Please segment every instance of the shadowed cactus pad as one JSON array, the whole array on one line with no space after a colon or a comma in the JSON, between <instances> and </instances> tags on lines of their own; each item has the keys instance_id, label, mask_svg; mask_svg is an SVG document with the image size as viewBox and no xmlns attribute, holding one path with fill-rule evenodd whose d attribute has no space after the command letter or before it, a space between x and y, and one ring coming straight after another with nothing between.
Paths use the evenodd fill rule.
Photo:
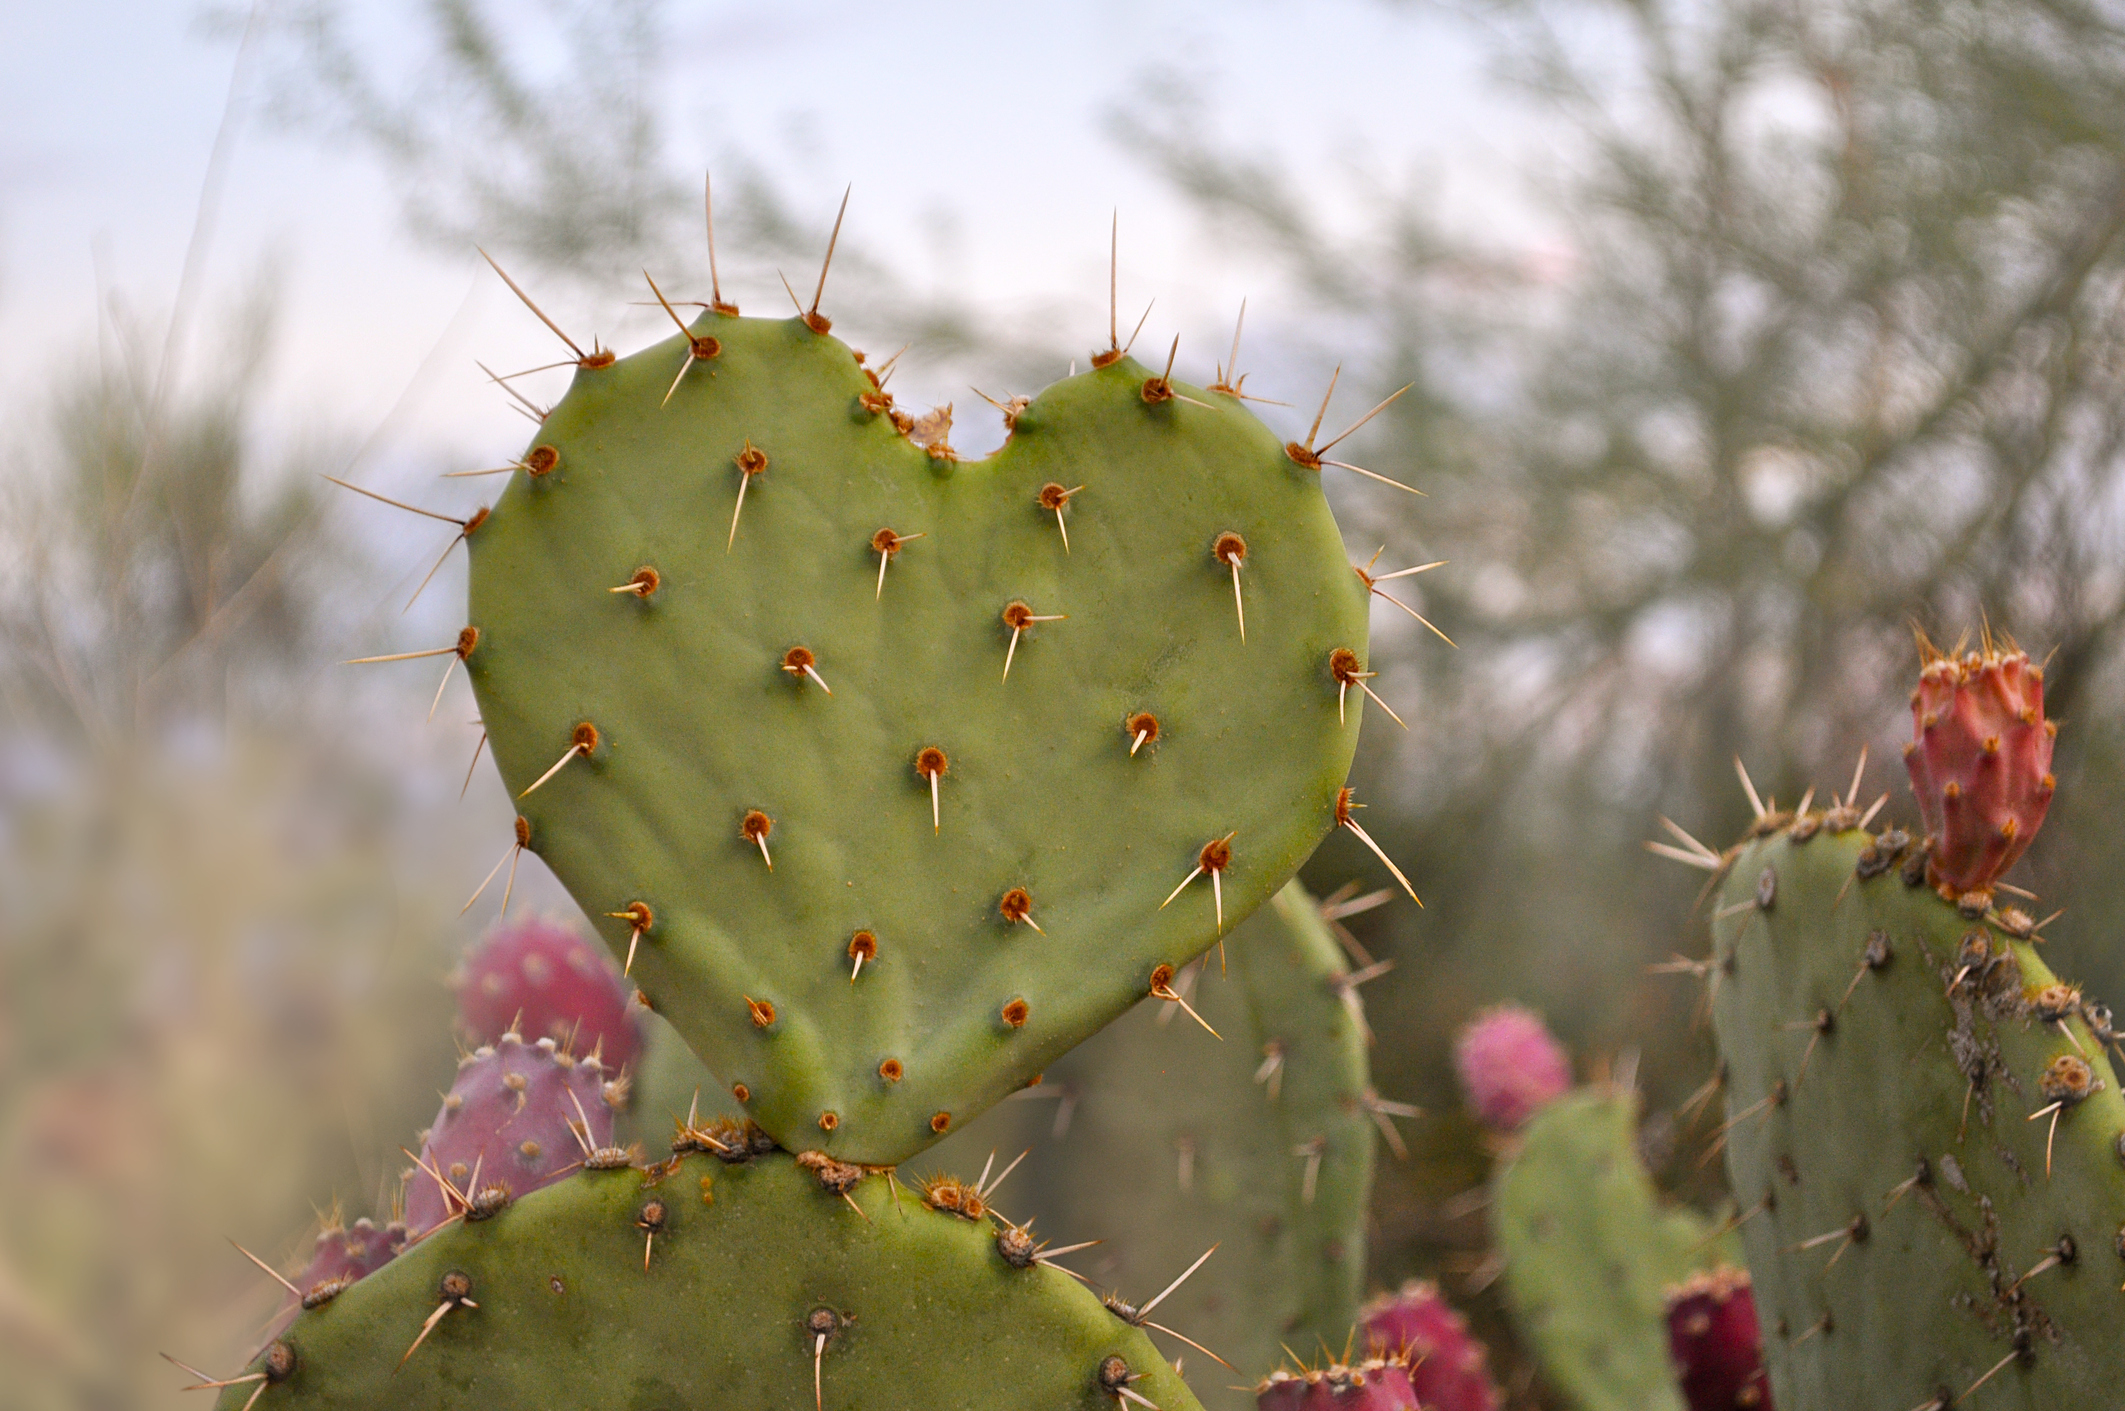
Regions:
<instances>
[{"instance_id":1,"label":"shadowed cactus pad","mask_svg":"<svg viewBox=\"0 0 2125 1411\"><path fill-rule=\"evenodd\" d=\"M1343 954L1312 896L1295 880L1226 938L1230 972L1221 975L1216 950L1175 980L1176 990L1223 1039L1213 1038L1174 1003L1145 1002L1051 1067L1040 1084L994 1110L936 1151L937 1158L971 1170L993 1149L1000 1164L1027 1147L1033 1152L999 1199L1011 1215L1059 1246L1096 1238L1106 1243L1065 1260L1100 1288L1142 1302L1215 1244L1217 1253L1158 1307L1156 1321L1200 1341L1231 1363L1238 1375L1205 1376L1197 1392L1212 1409L1251 1405L1232 1385L1267 1374L1292 1348L1343 1347L1357 1312L1366 1260L1366 1225L1379 1120L1388 1118L1370 1084L1364 1033Z\"/></svg>"},{"instance_id":2,"label":"shadowed cactus pad","mask_svg":"<svg viewBox=\"0 0 2125 1411\"><path fill-rule=\"evenodd\" d=\"M734 1165L695 1154L650 1171L583 1171L474 1225L457 1224L417 1244L322 1307L300 1315L281 1336L280 1373L265 1389L257 1411L297 1407L435 1411L439 1408L636 1407L805 1411L907 1406L952 1411L1008 1405L1115 1411L1120 1387L1165 1411L1199 1411L1198 1404L1140 1330L1123 1323L1065 1274L1045 1266L1015 1267L1001 1255L993 1225L927 1209L914 1194L858 1172L847 1203L789 1157L777 1153ZM227 1387L220 1406L241 1411L258 1384Z\"/></svg>"},{"instance_id":3,"label":"shadowed cactus pad","mask_svg":"<svg viewBox=\"0 0 2125 1411\"><path fill-rule=\"evenodd\" d=\"M482 634L467 661L497 762L543 856L632 967L633 978L754 1116L787 1145L877 1164L900 1161L1009 1092L1141 998L1276 891L1333 825L1363 703L1329 665L1366 652L1366 590L1350 570L1318 478L1233 397L1160 380L1127 358L1052 387L1017 412L1008 445L978 464L912 442L849 348L806 324L710 314L694 326L718 351L699 359L678 336L607 366L583 366L471 544L470 618Z\"/></svg>"},{"instance_id":4,"label":"shadowed cactus pad","mask_svg":"<svg viewBox=\"0 0 2125 1411\"><path fill-rule=\"evenodd\" d=\"M1518 1153L1500 1170L1494 1185L1494 1236L1506 1262L1506 1296L1517 1330L1539 1357L1547 1378L1579 1411L1684 1411L1669 1353L1664 1291L1687 1278L1697 1264L1717 1257L1717 1242L1704 1219L1685 1209L1663 1209L1636 1147L1638 1104L1636 1093L1598 1084L1553 1100L1527 1123Z\"/></svg>"}]
</instances>

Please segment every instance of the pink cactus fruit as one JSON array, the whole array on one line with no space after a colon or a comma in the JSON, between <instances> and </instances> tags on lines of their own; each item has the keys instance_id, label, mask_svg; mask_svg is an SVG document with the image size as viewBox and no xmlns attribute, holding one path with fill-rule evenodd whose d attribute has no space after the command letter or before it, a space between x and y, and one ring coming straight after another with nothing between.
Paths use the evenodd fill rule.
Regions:
<instances>
[{"instance_id":1,"label":"pink cactus fruit","mask_svg":"<svg viewBox=\"0 0 2125 1411\"><path fill-rule=\"evenodd\" d=\"M1406 1366L1400 1359L1372 1357L1354 1366L1336 1365L1320 1369L1292 1370L1280 1367L1256 1386L1258 1411L1419 1411L1420 1403Z\"/></svg>"},{"instance_id":2,"label":"pink cactus fruit","mask_svg":"<svg viewBox=\"0 0 2125 1411\"><path fill-rule=\"evenodd\" d=\"M1483 1011L1461 1031L1455 1046L1455 1064L1468 1105L1485 1125L1503 1134L1517 1131L1536 1111L1571 1088L1571 1060L1536 1013L1517 1005L1502 1005Z\"/></svg>"},{"instance_id":3,"label":"pink cactus fruit","mask_svg":"<svg viewBox=\"0 0 2125 1411\"><path fill-rule=\"evenodd\" d=\"M461 1019L477 1043L494 1043L509 1029L535 1037L549 1037L574 1053L597 1053L608 1067L622 1068L633 1063L642 1041L631 1001L633 990L600 945L566 924L547 918L528 918L496 927L467 957L454 978Z\"/></svg>"},{"instance_id":4,"label":"pink cactus fruit","mask_svg":"<svg viewBox=\"0 0 2125 1411\"><path fill-rule=\"evenodd\" d=\"M561 1177L584 1162L587 1151L611 1146L614 1108L625 1104L625 1079L609 1081L596 1058L572 1058L547 1037L527 1045L516 1033L505 1033L496 1045L483 1046L462 1060L454 1082L424 1139L418 1165L408 1174L405 1190L405 1223L417 1237L461 1212L478 1216Z\"/></svg>"},{"instance_id":5,"label":"pink cactus fruit","mask_svg":"<svg viewBox=\"0 0 2125 1411\"><path fill-rule=\"evenodd\" d=\"M1696 1275L1667 1293L1667 1314L1672 1354L1689 1411L1772 1411L1770 1389L1761 1358L1761 1340L1749 1275L1740 1269L1722 1268Z\"/></svg>"},{"instance_id":6,"label":"pink cactus fruit","mask_svg":"<svg viewBox=\"0 0 2125 1411\"><path fill-rule=\"evenodd\" d=\"M275 1336L291 1322L298 1309L322 1306L352 1284L390 1261L402 1250L409 1236L405 1224L394 1221L380 1228L365 1216L349 1226L342 1226L337 1208L317 1234L310 1259L302 1272L291 1280L299 1295L291 1293L269 1336Z\"/></svg>"},{"instance_id":7,"label":"pink cactus fruit","mask_svg":"<svg viewBox=\"0 0 2125 1411\"><path fill-rule=\"evenodd\" d=\"M314 1298L327 1287L336 1286L341 1289L381 1267L402 1251L407 1239L407 1227L396 1220L379 1229L367 1216L343 1227L335 1215L316 1236L311 1259L302 1274L294 1281L306 1298Z\"/></svg>"},{"instance_id":8,"label":"pink cactus fruit","mask_svg":"<svg viewBox=\"0 0 2125 1411\"><path fill-rule=\"evenodd\" d=\"M1367 1305L1361 1313L1365 1339L1375 1356L1398 1356L1405 1361L1414 1391L1424 1411L1498 1411L1502 1400L1489 1372L1487 1349L1470 1334L1464 1318L1446 1302L1430 1281L1410 1280L1395 1294L1381 1296Z\"/></svg>"},{"instance_id":9,"label":"pink cactus fruit","mask_svg":"<svg viewBox=\"0 0 2125 1411\"><path fill-rule=\"evenodd\" d=\"M1927 878L1952 902L1968 897L1982 909L1994 883L2026 850L2043 820L2056 785L2051 770L2056 724L2044 718L2042 672L2021 650L1995 642L1987 633L1982 651L1943 656L1921 635L1922 672L1911 698L1915 736L1905 750L1905 760L1931 846Z\"/></svg>"}]
</instances>

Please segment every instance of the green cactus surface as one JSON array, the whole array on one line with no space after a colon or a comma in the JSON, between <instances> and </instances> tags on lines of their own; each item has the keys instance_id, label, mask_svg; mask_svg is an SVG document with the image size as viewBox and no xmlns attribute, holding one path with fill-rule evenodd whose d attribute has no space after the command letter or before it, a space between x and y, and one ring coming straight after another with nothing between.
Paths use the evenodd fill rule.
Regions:
<instances>
[{"instance_id":1,"label":"green cactus surface","mask_svg":"<svg viewBox=\"0 0 2125 1411\"><path fill-rule=\"evenodd\" d=\"M1360 723L1368 607L1312 467L1227 394L1165 380L1125 357L1052 387L1014 413L1009 441L995 456L964 464L894 408L850 348L804 321L744 319L709 311L692 330L619 360L586 359L490 514L469 526L471 649L464 655L499 769L528 824L528 841L599 924L650 1000L778 1141L866 1163L897 1163L1016 1089L1172 975L1278 889L1333 825Z\"/></svg>"},{"instance_id":2,"label":"green cactus surface","mask_svg":"<svg viewBox=\"0 0 2125 1411\"><path fill-rule=\"evenodd\" d=\"M293 1407L489 1411L539 1407L802 1408L914 1407L958 1411L1007 1405L1114 1411L1121 1387L1164 1411L1186 1411L1199 1405L1144 1335L1058 1269L1007 1260L992 1223L928 1208L917 1193L849 1167L825 1175L854 1183L844 1199L789 1156L774 1153L734 1165L697 1153L654 1169L587 1170L477 1222L452 1224L293 1322L255 1366L276 1375L227 1387L223 1411Z\"/></svg>"},{"instance_id":3,"label":"green cactus surface","mask_svg":"<svg viewBox=\"0 0 2125 1411\"><path fill-rule=\"evenodd\" d=\"M1597 1084L1560 1097L1537 1113L1522 1131L1520 1149L1495 1178L1494 1234L1505 1263L1506 1297L1517 1329L1538 1358L1548 1381L1581 1411L1683 1411L1669 1350L1664 1292L1720 1253L1705 1220L1686 1210L1663 1208L1636 1148L1638 1101L1634 1092Z\"/></svg>"},{"instance_id":4,"label":"green cactus surface","mask_svg":"<svg viewBox=\"0 0 2125 1411\"><path fill-rule=\"evenodd\" d=\"M1731 857L1713 926L1713 1020L1727 1079L1726 1163L1738 1203L1775 1402L1784 1411L1907 1411L1967 1406L1992 1411L2115 1404L2125 1378L2120 1222L2125 1219L2125 1099L2086 1013L2108 1016L2055 979L2028 940L2028 918L1996 912L1973 921L1923 885L1923 859L1902 832L1831 831L1820 815L1769 816Z\"/></svg>"},{"instance_id":5,"label":"green cactus surface","mask_svg":"<svg viewBox=\"0 0 2125 1411\"><path fill-rule=\"evenodd\" d=\"M1262 1378L1293 1350L1344 1349L1363 1289L1366 1216L1375 1150L1365 1041L1354 1008L1342 999L1343 958L1314 901L1296 880L1226 939L1229 974L1221 976L1215 950L1186 990L1189 1002L1223 1037L1216 1040L1172 1004L1146 1003L1083 1045L1048 1071L1041 1086L1002 1106L937 1151L960 1169L980 1164L986 1151L1033 1153L995 1198L1014 1218L1027 1219L1058 1245L1099 1237L1106 1243L1063 1261L1137 1302L1155 1294L1213 1244L1218 1251L1154 1316L1228 1359L1243 1376L1208 1376L1199 1392L1210 1407L1252 1407L1252 1391L1228 1391L1226 1383Z\"/></svg>"}]
</instances>

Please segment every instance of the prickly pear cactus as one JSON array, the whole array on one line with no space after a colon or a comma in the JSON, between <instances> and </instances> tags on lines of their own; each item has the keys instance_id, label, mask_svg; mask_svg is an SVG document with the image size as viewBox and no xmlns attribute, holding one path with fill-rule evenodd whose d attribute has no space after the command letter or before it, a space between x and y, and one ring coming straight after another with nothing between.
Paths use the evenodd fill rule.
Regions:
<instances>
[{"instance_id":1,"label":"prickly pear cactus","mask_svg":"<svg viewBox=\"0 0 2125 1411\"><path fill-rule=\"evenodd\" d=\"M1220 976L1217 952L1179 982L1188 1002L1223 1039L1213 1038L1174 1002L1145 1004L1050 1068L1040 1086L1003 1105L936 1153L960 1170L978 1166L992 1147L1006 1160L1029 1147L1031 1154L996 1200L1060 1245L1101 1238L1105 1243L1065 1260L1096 1283L1139 1301L1153 1295L1213 1244L1218 1253L1159 1307L1157 1320L1201 1341L1251 1380L1273 1369L1289 1347L1343 1347L1356 1317L1363 1276L1375 1140L1365 1043L1342 956L1313 899L1294 881L1225 940L1230 973ZM1219 1375L1197 1391L1213 1408L1248 1404ZM1176 1342L1169 1351L1198 1356Z\"/></svg>"},{"instance_id":2,"label":"prickly pear cactus","mask_svg":"<svg viewBox=\"0 0 2125 1411\"><path fill-rule=\"evenodd\" d=\"M295 1321L221 1397L223 1411L296 1407L432 1409L635 1406L716 1411L733 1406L791 1411L903 1406L950 1411L1013 1405L1109 1411L1122 1404L1192 1411L1198 1404L1145 1336L1060 1271L1009 1257L995 1225L928 1208L914 1194L855 1168L807 1169L781 1153L735 1161L694 1153L653 1169L587 1170L474 1223L454 1223Z\"/></svg>"},{"instance_id":3,"label":"prickly pear cactus","mask_svg":"<svg viewBox=\"0 0 2125 1411\"><path fill-rule=\"evenodd\" d=\"M1683 1411L1669 1355L1664 1293L1708 1257L1714 1244L1703 1222L1684 1211L1663 1210L1636 1148L1638 1102L1635 1093L1603 1085L1583 1089L1549 1103L1526 1124L1519 1153L1498 1173L1493 1197L1494 1235L1505 1260L1506 1296L1516 1327L1538 1357L1548 1381L1583 1411Z\"/></svg>"},{"instance_id":4,"label":"prickly pear cactus","mask_svg":"<svg viewBox=\"0 0 2125 1411\"><path fill-rule=\"evenodd\" d=\"M1926 857L1900 829L1873 838L1846 817L1768 815L1731 857L1713 926L1713 1022L1727 1077L1726 1159L1733 1191L1750 1213L1742 1226L1775 1400L1782 1411L1899 1411L1969 1405L1993 1411L2113 1404L2125 1379L2119 1231L2125 1216L2125 1099L2086 1013L2109 1017L2051 974L2033 946L2027 917L2002 911L1971 920L1925 885Z\"/></svg>"},{"instance_id":5,"label":"prickly pear cactus","mask_svg":"<svg viewBox=\"0 0 2125 1411\"><path fill-rule=\"evenodd\" d=\"M899 1162L1010 1092L1151 991L1277 890L1333 825L1363 703L1367 590L1348 567L1312 451L1283 445L1232 396L1177 383L1121 356L1016 408L1008 445L978 464L910 439L876 380L819 319L755 320L709 311L690 330L624 359L587 358L490 514L469 529L472 650L464 654L500 770L527 821L527 840L602 927L652 1002L780 1141L869 1163Z\"/></svg>"}]
</instances>

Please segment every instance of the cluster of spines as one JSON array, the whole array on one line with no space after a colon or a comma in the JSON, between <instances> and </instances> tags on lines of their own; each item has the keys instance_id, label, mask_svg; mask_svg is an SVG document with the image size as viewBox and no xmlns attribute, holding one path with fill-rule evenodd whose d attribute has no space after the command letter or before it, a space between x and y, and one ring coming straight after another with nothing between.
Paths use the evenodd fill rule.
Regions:
<instances>
[{"instance_id":1,"label":"cluster of spines","mask_svg":"<svg viewBox=\"0 0 2125 1411\"><path fill-rule=\"evenodd\" d=\"M1255 1387L1258 1411L1419 1411L1421 1403L1413 1386L1408 1363L1396 1355L1367 1357L1352 1364L1338 1361L1322 1367L1278 1368Z\"/></svg>"}]
</instances>

